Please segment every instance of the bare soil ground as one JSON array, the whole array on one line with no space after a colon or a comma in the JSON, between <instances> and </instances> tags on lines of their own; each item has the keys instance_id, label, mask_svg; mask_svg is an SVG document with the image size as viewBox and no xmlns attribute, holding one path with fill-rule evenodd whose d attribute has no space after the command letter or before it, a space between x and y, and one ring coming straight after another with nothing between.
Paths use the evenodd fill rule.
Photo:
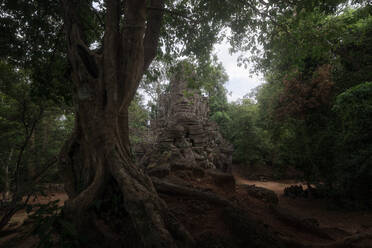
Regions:
<instances>
[{"instance_id":1,"label":"bare soil ground","mask_svg":"<svg viewBox=\"0 0 372 248\"><path fill-rule=\"evenodd\" d=\"M237 185L242 185L246 184L250 185L254 185L272 190L276 193L279 199L279 206L287 209L291 212L298 216L317 219L321 226L328 227L332 227L342 229L352 234L365 231L372 228L372 211L354 211L330 210L325 200L321 199L301 198L294 199L283 196L284 187L285 188L291 185L301 185L300 182L292 180L270 181L247 180L237 173L234 173L234 175ZM307 188L304 184L303 188Z\"/></svg>"},{"instance_id":2,"label":"bare soil ground","mask_svg":"<svg viewBox=\"0 0 372 248\"><path fill-rule=\"evenodd\" d=\"M47 203L52 201L59 200L58 205L62 207L64 203L67 199L67 195L63 192L57 192L55 193L50 193L46 196L38 195L40 196L32 197L28 204L34 205L37 204L47 204ZM16 213L12 218L8 226L14 228L14 227L22 225L27 218L30 213L28 215L25 210L21 210Z\"/></svg>"},{"instance_id":3,"label":"bare soil ground","mask_svg":"<svg viewBox=\"0 0 372 248\"><path fill-rule=\"evenodd\" d=\"M209 176L199 179L185 175L176 178L190 187L207 192L213 192L240 207L256 220L264 223L266 227L278 236L308 245L303 247L321 247L335 241L342 240L347 237L360 233L372 233L372 211L358 212L352 212L332 211L327 209L325 202L314 199L291 199L283 196L283 188L298 182L292 181L271 181L265 182L246 179L234 172L236 184L235 188L218 185ZM236 235L225 219L224 207L206 200L189 197L160 193L161 197L166 201L171 211L193 236L201 248L226 247L242 247L237 239L234 245ZM243 184L253 184L273 190L279 196L279 207L303 219L314 218L320 223L319 227L332 237L332 240L301 229L291 223L283 221L273 212L268 204L247 195L244 189ZM59 199L61 205L67 198L65 193L55 193L45 197L40 197L34 200L34 203L46 203L53 200ZM9 227L19 226L27 217L26 212L22 211L14 216ZM349 246L345 245L331 247L357 247L372 248L372 239L368 238ZM34 236L22 242L18 247L29 247L37 242ZM15 233L6 236L0 235L0 247L4 247L2 244L17 234Z\"/></svg>"},{"instance_id":4,"label":"bare soil ground","mask_svg":"<svg viewBox=\"0 0 372 248\"><path fill-rule=\"evenodd\" d=\"M18 234L17 231L21 229L21 227L28 218L28 217L32 212L27 214L25 210L21 210L14 214L7 226L0 234L0 247L9 240L13 238ZM62 207L67 198L66 193L62 192L51 192L46 196L41 195L33 197L29 200L29 204L33 205L40 204L46 204L52 201L59 200L58 205ZM19 246L20 248L27 247L32 247L32 243L33 244L37 243L37 240L32 238L23 243Z\"/></svg>"}]
</instances>

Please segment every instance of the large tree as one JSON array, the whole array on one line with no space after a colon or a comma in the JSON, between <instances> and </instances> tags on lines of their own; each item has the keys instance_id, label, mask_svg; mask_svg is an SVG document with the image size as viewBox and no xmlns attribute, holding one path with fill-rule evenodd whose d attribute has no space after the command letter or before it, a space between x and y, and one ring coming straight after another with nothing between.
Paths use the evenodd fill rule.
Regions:
<instances>
[{"instance_id":1,"label":"large tree","mask_svg":"<svg viewBox=\"0 0 372 248\"><path fill-rule=\"evenodd\" d=\"M93 212L88 210L90 206L112 187L119 188L123 196L123 204L144 246L149 247L175 247L175 242L164 219L167 213L165 204L158 196L150 179L138 168L132 162L129 148L128 107L135 94L143 74L154 58L156 54L161 25L163 3L159 0L150 2L154 11L149 12L146 1L129 0L124 3L116 0L105 1L106 12L105 16L103 45L101 54L92 52L87 45L82 28L80 12L83 2L66 0L63 4L65 13L64 20L68 46L68 56L72 69L72 79L76 88L75 104L77 105L75 128L71 138L65 145L61 153L61 164L63 168L65 179L65 187L70 199L65 203L64 214L76 223L79 229L84 227L90 221L94 223Z\"/></svg>"}]
</instances>

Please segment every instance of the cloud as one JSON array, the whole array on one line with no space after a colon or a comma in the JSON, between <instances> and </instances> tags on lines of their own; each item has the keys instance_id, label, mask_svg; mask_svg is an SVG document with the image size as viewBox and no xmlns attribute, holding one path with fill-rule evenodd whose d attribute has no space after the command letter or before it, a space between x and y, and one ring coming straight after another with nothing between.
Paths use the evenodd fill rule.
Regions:
<instances>
[{"instance_id":1,"label":"cloud","mask_svg":"<svg viewBox=\"0 0 372 248\"><path fill-rule=\"evenodd\" d=\"M230 93L227 97L229 102L235 101L240 98L249 93L253 89L263 83L262 75L251 74L249 71L250 68L238 67L237 62L239 54L229 54L229 48L230 46L226 40L219 44L215 45L214 49L214 53L217 55L219 60L223 65L229 77L229 81L225 84L227 89ZM151 100L150 96L146 94L144 90L139 89L138 92L144 96L144 101L145 103Z\"/></svg>"},{"instance_id":2,"label":"cloud","mask_svg":"<svg viewBox=\"0 0 372 248\"><path fill-rule=\"evenodd\" d=\"M253 89L263 83L262 75L250 74L249 70L250 68L245 69L244 67L238 67L237 62L239 54L229 54L229 48L230 46L227 41L224 41L220 44L215 45L214 51L226 70L229 77L229 81L227 82L226 87L230 93L232 94L228 96L228 100L231 102L243 97L244 95L248 93Z\"/></svg>"},{"instance_id":3,"label":"cloud","mask_svg":"<svg viewBox=\"0 0 372 248\"><path fill-rule=\"evenodd\" d=\"M260 85L262 82L257 79L253 78L249 78L243 77L244 78L236 77L232 77L227 84L226 87L231 94L232 95L228 95L228 101L235 101L240 98L243 98L243 96L249 93L253 89Z\"/></svg>"}]
</instances>

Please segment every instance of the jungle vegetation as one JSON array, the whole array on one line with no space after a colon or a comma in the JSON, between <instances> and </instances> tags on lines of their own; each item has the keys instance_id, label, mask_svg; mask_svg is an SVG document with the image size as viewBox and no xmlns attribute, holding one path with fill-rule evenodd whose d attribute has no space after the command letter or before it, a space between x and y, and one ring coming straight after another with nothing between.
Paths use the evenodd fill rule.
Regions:
<instances>
[{"instance_id":1,"label":"jungle vegetation","mask_svg":"<svg viewBox=\"0 0 372 248\"><path fill-rule=\"evenodd\" d=\"M129 142L141 142L140 130L147 130L149 119L156 109L156 96L166 89L166 85L158 82L166 81L175 64L185 60L196 73L195 84L210 100L211 116L219 125L223 135L235 145L234 161L238 163L268 165L278 169L293 166L303 172L303 180L323 188L327 197L350 208L371 208L372 170L372 7L368 1L306 1L236 0L230 1L152 0L65 0L61 1L41 0L20 1L6 0L0 4L0 30L2 34L0 41L0 187L4 194L12 194L12 209L0 220L0 229L6 224L14 211L21 207L20 200L36 191L39 182L63 182L69 198L63 208L63 219L74 226L78 232L86 232L91 220L107 214L118 214L106 205L99 213L91 207L113 200L110 196L119 192L121 206L132 221L137 237L145 247L177 247L191 242L184 229L167 226L165 220L170 216L163 201L158 195L149 177L134 165ZM221 64L212 56L213 46L225 38L230 42L232 52L242 52L239 64L254 63L254 71L263 73L266 82L246 97L230 104L227 100L225 84L228 78ZM136 91L139 87L153 94L153 103L148 107L141 101L143 97ZM100 230L89 230L91 236Z\"/></svg>"}]
</instances>

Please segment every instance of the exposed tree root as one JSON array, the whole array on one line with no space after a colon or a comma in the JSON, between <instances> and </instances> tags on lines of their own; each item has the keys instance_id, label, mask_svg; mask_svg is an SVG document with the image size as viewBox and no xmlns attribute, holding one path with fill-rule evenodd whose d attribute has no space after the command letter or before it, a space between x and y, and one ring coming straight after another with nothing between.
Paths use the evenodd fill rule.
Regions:
<instances>
[{"instance_id":1,"label":"exposed tree root","mask_svg":"<svg viewBox=\"0 0 372 248\"><path fill-rule=\"evenodd\" d=\"M166 204L158 195L149 177L142 172L142 170L135 166L131 160L129 154L119 142L115 143L106 144L103 149L97 151L94 147L87 146L96 152L84 157L87 161L83 162L79 160L80 148L76 138L72 137L61 152L61 163L65 172L67 172L67 189L70 199L66 201L63 212L66 217L74 222L80 230L87 229L88 224L92 237L100 239L109 240L114 243L118 240L114 233L96 218L94 211L89 210L95 200L101 199L104 188L107 187L109 179L117 181L114 187L118 187L122 194L123 198L123 205L137 233L143 247L159 248L166 247L192 247L194 241L191 236L169 211ZM89 171L83 175L91 175L91 179L83 179L84 184L88 183L84 190L79 192L76 184L82 183L80 177L83 169ZM93 174L88 172L93 170Z\"/></svg>"},{"instance_id":2,"label":"exposed tree root","mask_svg":"<svg viewBox=\"0 0 372 248\"><path fill-rule=\"evenodd\" d=\"M217 204L224 206L230 206L231 202L226 199L224 199L213 193L207 192L203 192L199 190L188 187L178 185L158 179L158 178L153 177L152 180L153 183L158 192L173 195L180 195L192 197L198 199L207 201L212 203Z\"/></svg>"},{"instance_id":3,"label":"exposed tree root","mask_svg":"<svg viewBox=\"0 0 372 248\"><path fill-rule=\"evenodd\" d=\"M89 208L92 203L99 195L102 192L105 180L105 172L104 167L102 162L97 162L96 169L96 173L94 177L93 182L84 190L77 195L77 196L66 201L64 209L65 214L73 216L81 216L84 211Z\"/></svg>"},{"instance_id":4,"label":"exposed tree root","mask_svg":"<svg viewBox=\"0 0 372 248\"><path fill-rule=\"evenodd\" d=\"M156 178L153 178L153 182L158 192L171 195L181 195L190 197L193 199L197 199L220 205L220 206L224 207L224 221L232 231L235 234L240 238L245 246L260 247L265 248L286 247L283 241L274 233L270 231L266 225L258 220L247 212L241 209L231 202L211 192L203 192L199 190L191 188L173 184L169 182L162 181Z\"/></svg>"},{"instance_id":5,"label":"exposed tree root","mask_svg":"<svg viewBox=\"0 0 372 248\"><path fill-rule=\"evenodd\" d=\"M315 235L321 238L330 240L334 240L329 234L325 232L320 228L318 226L312 225L295 216L284 209L276 206L271 205L270 208L271 211L277 218L286 223L293 226L298 229Z\"/></svg>"},{"instance_id":6,"label":"exposed tree root","mask_svg":"<svg viewBox=\"0 0 372 248\"><path fill-rule=\"evenodd\" d=\"M248 247L273 248L282 248L287 247L283 240L270 230L269 226L266 225L252 216L248 212L236 207L228 206L224 211L224 220L232 231L236 235L243 240L245 246Z\"/></svg>"},{"instance_id":7,"label":"exposed tree root","mask_svg":"<svg viewBox=\"0 0 372 248\"><path fill-rule=\"evenodd\" d=\"M155 187L159 193L171 195L180 195L209 202L224 207L224 221L229 227L233 233L243 240L244 245L248 246L257 247L278 248L282 247L295 248L346 248L361 247L354 245L358 242L367 239L372 239L372 234L367 233L354 235L341 240L333 241L329 243L321 244L312 244L300 242L291 238L282 236L275 233L272 229L244 210L239 208L233 203L211 192L205 192L192 188L174 184L157 178L152 178ZM282 209L275 207L271 207L272 212L281 220L288 224L306 232L308 232L324 239L333 240L333 239L330 235L320 228L314 225L309 224L296 217L291 215Z\"/></svg>"},{"instance_id":8,"label":"exposed tree root","mask_svg":"<svg viewBox=\"0 0 372 248\"><path fill-rule=\"evenodd\" d=\"M123 156L119 156L119 151L117 150L111 155L110 166L111 174L116 180L123 195L125 208L131 218L135 228L140 236L144 247L190 247L194 242L189 233L176 220L169 212L164 201L159 198L149 177L146 175Z\"/></svg>"}]
</instances>

